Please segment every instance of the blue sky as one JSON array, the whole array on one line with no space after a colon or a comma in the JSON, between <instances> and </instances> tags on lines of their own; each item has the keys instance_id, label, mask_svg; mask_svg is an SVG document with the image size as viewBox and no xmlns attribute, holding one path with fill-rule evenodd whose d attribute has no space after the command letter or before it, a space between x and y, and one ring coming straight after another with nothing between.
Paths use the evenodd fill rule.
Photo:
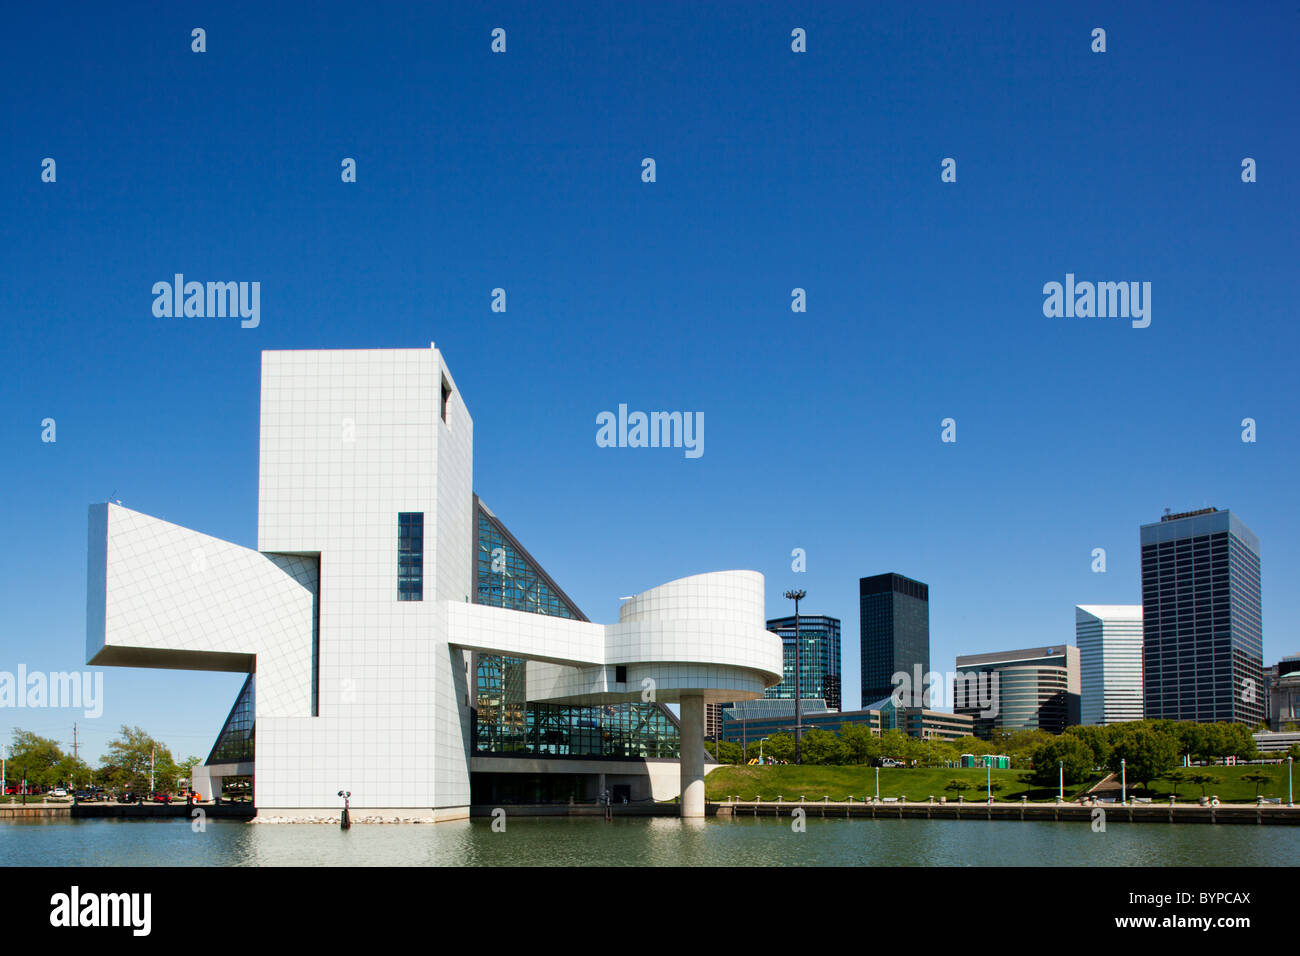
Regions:
<instances>
[{"instance_id":1,"label":"blue sky","mask_svg":"<svg viewBox=\"0 0 1300 956\"><path fill-rule=\"evenodd\" d=\"M690 573L740 567L766 574L770 615L788 613L784 588L807 588L805 607L843 618L846 707L858 705L857 578L893 569L931 584L932 667L950 670L955 654L1073 640L1074 603L1138 603L1138 527L1169 508L1230 507L1262 538L1265 662L1298 650L1296 467L1297 49L1300 15L1293 4L1096 5L1084 13L1015 5L671 4L624 10L604 4L496 4L487 12L423 4L200 5L162 12L132 2L101 10L13 10L0 59L3 349L1 353L0 670L84 668L86 506L112 495L138 510L255 548L259 355L261 349L440 346L476 419L475 488L593 620L615 621L620 597ZM206 755L242 677L109 668L101 719L55 710L0 713L0 737L17 725L70 743L72 721L92 758L122 723L141 725L182 755ZM151 286L179 271L193 279L261 281L261 324L153 317ZM1080 279L1152 282L1152 323L1043 317L1043 285L1070 272ZM595 416L618 407L704 412L705 451L597 448ZM490 30L507 29L507 53L490 53ZM340 182L342 157L357 159L358 182ZM940 183L942 158L957 159L957 183ZM507 289L507 313L489 311L492 288ZM1107 53L1090 52L1092 28L1107 29ZM807 30L808 53L790 51L792 28ZM807 289L807 313L790 311L792 288ZM807 573L790 572L792 548L807 550ZM1242 158L1257 160L1258 183L1241 182ZM193 27L207 30L207 53L190 52ZM939 441L943 418L957 420L957 443ZM1242 418L1258 421L1258 442L1241 442ZM1094 547L1107 549L1107 573L1090 572ZM57 160L57 182L41 183L42 158ZM640 181L645 156L657 160L657 183ZM43 418L57 420L57 443L41 442Z\"/></svg>"}]
</instances>

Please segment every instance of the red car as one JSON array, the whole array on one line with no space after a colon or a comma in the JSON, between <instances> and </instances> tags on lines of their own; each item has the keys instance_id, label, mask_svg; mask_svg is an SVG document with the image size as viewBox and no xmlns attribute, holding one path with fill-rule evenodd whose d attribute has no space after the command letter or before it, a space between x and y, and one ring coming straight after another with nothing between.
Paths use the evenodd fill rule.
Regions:
<instances>
[{"instance_id":1,"label":"red car","mask_svg":"<svg viewBox=\"0 0 1300 956\"><path fill-rule=\"evenodd\" d=\"M172 795L168 792L154 792L151 798L154 803L170 804L172 801Z\"/></svg>"}]
</instances>

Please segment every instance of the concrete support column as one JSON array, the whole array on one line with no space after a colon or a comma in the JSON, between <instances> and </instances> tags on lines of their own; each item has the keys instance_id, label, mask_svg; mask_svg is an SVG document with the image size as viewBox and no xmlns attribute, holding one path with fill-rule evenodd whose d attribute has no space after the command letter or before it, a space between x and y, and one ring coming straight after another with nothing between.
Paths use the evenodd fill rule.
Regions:
<instances>
[{"instance_id":1,"label":"concrete support column","mask_svg":"<svg viewBox=\"0 0 1300 956\"><path fill-rule=\"evenodd\" d=\"M699 818L705 816L704 749L704 717L705 707L703 694L688 694L680 697L680 750L681 818Z\"/></svg>"}]
</instances>

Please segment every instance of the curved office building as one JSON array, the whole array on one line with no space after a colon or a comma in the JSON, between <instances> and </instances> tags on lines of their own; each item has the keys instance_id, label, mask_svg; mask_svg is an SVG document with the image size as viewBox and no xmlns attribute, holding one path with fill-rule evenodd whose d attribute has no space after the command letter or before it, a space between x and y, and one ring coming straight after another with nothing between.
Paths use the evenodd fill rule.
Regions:
<instances>
[{"instance_id":1,"label":"curved office building","mask_svg":"<svg viewBox=\"0 0 1300 956\"><path fill-rule=\"evenodd\" d=\"M1007 731L1044 729L1058 734L1066 725L1066 697L1069 687L1069 676L1066 668L1044 665L1003 667L999 671L1000 704L1001 710L998 721L999 728Z\"/></svg>"},{"instance_id":2,"label":"curved office building","mask_svg":"<svg viewBox=\"0 0 1300 956\"><path fill-rule=\"evenodd\" d=\"M631 800L682 798L682 815L703 814L704 705L759 697L782 677L782 641L765 629L763 577L749 570L687 576L626 600L615 625L591 623L472 490L472 419L438 350L266 351L262 353L258 547L253 550L109 503L90 506L87 659L93 664L242 672L249 675L194 786L209 797L229 778L252 781L258 809L337 808L340 789L360 808L422 808L441 820L466 816L471 803L586 801L606 789ZM680 719L662 705L680 704Z\"/></svg>"},{"instance_id":3,"label":"curved office building","mask_svg":"<svg viewBox=\"0 0 1300 956\"><path fill-rule=\"evenodd\" d=\"M954 711L972 717L975 736L988 737L996 730L1021 730L1040 729L1059 735L1066 727L1079 723L1080 703L1080 660L1078 648L1070 645L1052 646L956 657L956 669L960 674L979 675L979 682L991 690L992 706L970 704L958 699Z\"/></svg>"}]
</instances>

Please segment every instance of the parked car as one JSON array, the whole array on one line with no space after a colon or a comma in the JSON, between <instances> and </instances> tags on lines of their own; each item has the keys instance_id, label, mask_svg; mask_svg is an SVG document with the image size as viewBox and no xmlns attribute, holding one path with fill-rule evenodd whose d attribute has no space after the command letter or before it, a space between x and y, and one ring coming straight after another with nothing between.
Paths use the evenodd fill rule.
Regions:
<instances>
[{"instance_id":1,"label":"parked car","mask_svg":"<svg viewBox=\"0 0 1300 956\"><path fill-rule=\"evenodd\" d=\"M151 798L154 803L170 804L172 801L172 795L168 792L159 791L152 794Z\"/></svg>"},{"instance_id":2,"label":"parked car","mask_svg":"<svg viewBox=\"0 0 1300 956\"><path fill-rule=\"evenodd\" d=\"M117 799L119 803L130 804L138 802L138 795L132 792L128 791L120 794Z\"/></svg>"},{"instance_id":3,"label":"parked car","mask_svg":"<svg viewBox=\"0 0 1300 956\"><path fill-rule=\"evenodd\" d=\"M68 792L65 788L61 787L57 787L51 791L51 795L55 797L68 797Z\"/></svg>"}]
</instances>

